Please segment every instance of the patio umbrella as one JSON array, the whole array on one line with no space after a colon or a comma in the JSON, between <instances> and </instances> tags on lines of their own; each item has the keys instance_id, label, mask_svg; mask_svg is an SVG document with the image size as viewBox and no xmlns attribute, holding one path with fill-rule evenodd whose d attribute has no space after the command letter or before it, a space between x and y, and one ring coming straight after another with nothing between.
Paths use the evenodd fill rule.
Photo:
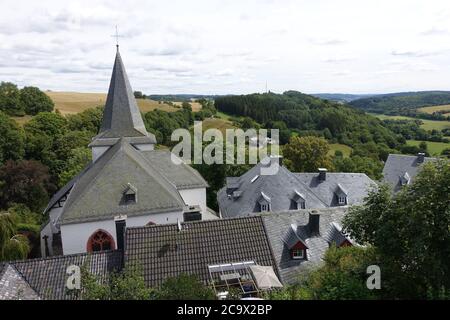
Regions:
<instances>
[{"instance_id":1,"label":"patio umbrella","mask_svg":"<svg viewBox=\"0 0 450 320\"><path fill-rule=\"evenodd\" d=\"M256 283L259 289L265 289L278 288L283 287L283 286L276 275L272 267L268 266L265 266L253 265L249 267L252 273Z\"/></svg>"}]
</instances>

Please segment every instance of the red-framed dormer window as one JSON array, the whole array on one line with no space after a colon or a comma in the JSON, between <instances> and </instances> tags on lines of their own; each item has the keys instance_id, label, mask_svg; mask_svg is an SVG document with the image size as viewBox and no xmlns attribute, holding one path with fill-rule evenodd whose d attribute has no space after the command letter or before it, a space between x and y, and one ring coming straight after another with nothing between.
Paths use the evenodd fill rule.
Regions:
<instances>
[{"instance_id":1,"label":"red-framed dormer window","mask_svg":"<svg viewBox=\"0 0 450 320\"><path fill-rule=\"evenodd\" d=\"M300 240L298 243L293 246L290 250L291 259L296 260L305 260L306 258L306 252L307 248Z\"/></svg>"}]
</instances>

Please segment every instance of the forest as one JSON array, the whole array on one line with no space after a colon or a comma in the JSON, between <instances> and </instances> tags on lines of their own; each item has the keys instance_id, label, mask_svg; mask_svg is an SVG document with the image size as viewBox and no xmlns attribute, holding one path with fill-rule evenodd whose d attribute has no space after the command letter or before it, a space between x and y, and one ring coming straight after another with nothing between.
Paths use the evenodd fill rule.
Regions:
<instances>
[{"instance_id":1,"label":"forest","mask_svg":"<svg viewBox=\"0 0 450 320\"><path fill-rule=\"evenodd\" d=\"M450 91L424 91L422 92L410 92L387 94L368 97L359 99L349 102L350 105L356 108L363 110L367 112L378 113L389 115L393 115L416 116L425 117L428 119L445 120L442 115L439 119L429 115L417 112L417 109L428 106L443 105L450 104Z\"/></svg>"}]
</instances>

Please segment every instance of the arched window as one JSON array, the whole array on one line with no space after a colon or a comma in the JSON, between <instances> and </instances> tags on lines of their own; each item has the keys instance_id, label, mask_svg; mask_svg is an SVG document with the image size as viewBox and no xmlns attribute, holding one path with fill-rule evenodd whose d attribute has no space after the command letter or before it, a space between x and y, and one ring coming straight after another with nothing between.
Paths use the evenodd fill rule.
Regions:
<instances>
[{"instance_id":1,"label":"arched window","mask_svg":"<svg viewBox=\"0 0 450 320\"><path fill-rule=\"evenodd\" d=\"M156 225L157 224L151 221L150 221L145 225L148 226Z\"/></svg>"},{"instance_id":2,"label":"arched window","mask_svg":"<svg viewBox=\"0 0 450 320\"><path fill-rule=\"evenodd\" d=\"M115 249L115 245L113 237L106 231L104 230L98 230L92 234L89 239L87 245L87 251L90 252L100 251L107 250L113 250Z\"/></svg>"}]
</instances>

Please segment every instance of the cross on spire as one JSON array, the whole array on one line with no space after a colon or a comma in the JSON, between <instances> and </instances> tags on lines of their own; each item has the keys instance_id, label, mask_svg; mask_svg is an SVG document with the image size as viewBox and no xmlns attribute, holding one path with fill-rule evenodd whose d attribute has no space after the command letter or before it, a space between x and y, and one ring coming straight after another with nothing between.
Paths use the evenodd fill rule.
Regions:
<instances>
[{"instance_id":1,"label":"cross on spire","mask_svg":"<svg viewBox=\"0 0 450 320\"><path fill-rule=\"evenodd\" d=\"M113 35L111 35L111 37L115 37L116 39L116 47L118 50L119 46L119 37L124 37L121 35L119 35L118 31L118 27L116 24L115 29L115 34Z\"/></svg>"}]
</instances>

